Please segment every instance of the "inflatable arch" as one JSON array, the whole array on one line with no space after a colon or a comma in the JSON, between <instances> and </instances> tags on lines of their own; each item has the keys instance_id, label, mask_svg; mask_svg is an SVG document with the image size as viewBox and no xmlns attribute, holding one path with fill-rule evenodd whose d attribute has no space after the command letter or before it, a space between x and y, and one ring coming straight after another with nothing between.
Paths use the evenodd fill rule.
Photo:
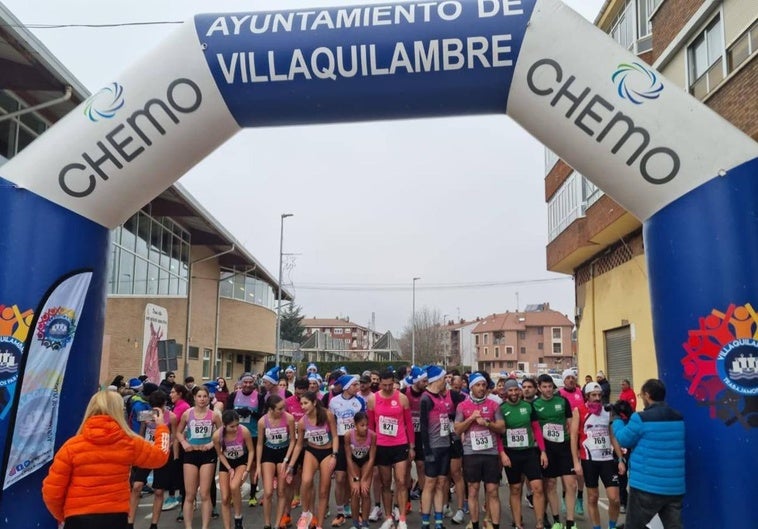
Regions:
<instances>
[{"instance_id":1,"label":"inflatable arch","mask_svg":"<svg viewBox=\"0 0 758 529\"><path fill-rule=\"evenodd\" d=\"M4 214L0 239L0 443L3 450L3 486L0 520L12 527L55 527L38 493L54 450L75 431L87 400L97 385L103 325L109 228L115 227L242 127L495 113L506 113L644 222L658 366L672 405L685 413L687 428L687 484L685 516L688 527L740 526L751 518L756 475L758 318L752 304L758 302L758 210L758 144L655 72L557 0L432 0L405 3L271 12L200 15L182 26L161 46L92 97L0 169L0 209Z\"/></svg>"}]
</instances>

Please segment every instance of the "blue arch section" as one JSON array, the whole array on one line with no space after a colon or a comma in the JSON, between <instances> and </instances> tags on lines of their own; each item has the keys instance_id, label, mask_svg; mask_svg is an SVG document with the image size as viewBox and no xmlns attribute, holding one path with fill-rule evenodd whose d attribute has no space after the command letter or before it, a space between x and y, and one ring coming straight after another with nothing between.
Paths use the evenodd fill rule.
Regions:
<instances>
[{"instance_id":1,"label":"blue arch section","mask_svg":"<svg viewBox=\"0 0 758 529\"><path fill-rule=\"evenodd\" d=\"M22 312L32 308L35 314L32 326L37 320L43 299L64 275L76 270L90 270L94 272L84 303L84 310L78 318L75 342L66 367L63 385L60 389L59 414L55 450L76 432L81 421L83 406L98 388L98 384L105 312L103 302L105 294L109 233L108 229L0 178L0 209L6 219L25 219L25 222L6 222L0 242L0 255L4 256L0 282L1 304L6 306L17 305ZM40 494L41 484L47 473L44 469L32 474L0 493L0 519L8 526L26 527L42 522L43 526L55 527L55 522L45 507ZM17 417L11 400L3 405L9 407L0 422L0 439L5 474L14 469L5 467L11 446L10 424L22 425L36 419L32 417ZM26 374L23 370L24 359L19 359L21 369L16 390ZM32 341L29 335L25 345Z\"/></svg>"},{"instance_id":2,"label":"blue arch section","mask_svg":"<svg viewBox=\"0 0 758 529\"><path fill-rule=\"evenodd\" d=\"M758 195L758 159L754 159L699 187L666 207L644 224L644 235L652 296L652 307L659 375L668 387L667 401L684 414L687 433L687 493L685 497L685 526L690 527L733 526L752 516L753 506L750 500L758 470L758 458L745 456L754 451L758 428L758 394L748 395L732 390L721 380L717 369L730 343L740 337L737 327L717 314L736 316L729 311L758 301L758 283L755 279L758 260L758 210L755 199ZM747 347L748 354L758 355L758 348ZM692 337L692 353L688 353L688 336Z\"/></svg>"},{"instance_id":3,"label":"blue arch section","mask_svg":"<svg viewBox=\"0 0 758 529\"><path fill-rule=\"evenodd\" d=\"M197 15L194 23L210 69L226 104L241 126L245 127L388 119L404 119L444 115L505 113L514 70L535 1L525 0L512 9L517 12L503 17L501 2L487 2L487 11L499 13L482 18L475 2L443 2L434 6L408 3L221 15Z\"/></svg>"}]
</instances>

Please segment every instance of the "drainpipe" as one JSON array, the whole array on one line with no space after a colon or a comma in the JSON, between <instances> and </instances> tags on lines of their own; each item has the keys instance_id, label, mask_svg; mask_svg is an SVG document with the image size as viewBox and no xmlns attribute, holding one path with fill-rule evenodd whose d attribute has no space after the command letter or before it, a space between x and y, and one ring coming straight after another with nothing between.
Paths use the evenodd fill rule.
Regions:
<instances>
[{"instance_id":1,"label":"drainpipe","mask_svg":"<svg viewBox=\"0 0 758 529\"><path fill-rule=\"evenodd\" d=\"M188 275L187 307L186 322L185 347L184 353L183 370L185 379L189 374L188 360L190 343L191 327L191 318L192 298L191 294L192 288L192 275L193 265L213 259L235 251L235 244L232 244L231 248L225 251L203 258L190 262L189 266Z\"/></svg>"},{"instance_id":2,"label":"drainpipe","mask_svg":"<svg viewBox=\"0 0 758 529\"><path fill-rule=\"evenodd\" d=\"M25 108L17 111L2 115L0 115L0 122L15 118L25 114L46 108L69 100L73 94L73 90L71 86L66 86L64 95L58 98L30 107Z\"/></svg>"}]
</instances>

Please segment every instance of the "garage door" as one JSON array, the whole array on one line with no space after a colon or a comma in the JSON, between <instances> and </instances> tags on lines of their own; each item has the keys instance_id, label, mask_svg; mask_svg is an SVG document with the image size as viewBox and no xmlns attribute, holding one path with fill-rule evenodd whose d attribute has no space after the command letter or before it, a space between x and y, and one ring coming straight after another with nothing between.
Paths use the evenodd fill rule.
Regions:
<instances>
[{"instance_id":1,"label":"garage door","mask_svg":"<svg viewBox=\"0 0 758 529\"><path fill-rule=\"evenodd\" d=\"M612 387L611 398L612 402L616 400L621 390L620 386L622 379L629 379L634 389L634 382L632 375L631 334L630 326L625 326L603 332L605 337L606 365L607 365L606 375Z\"/></svg>"}]
</instances>

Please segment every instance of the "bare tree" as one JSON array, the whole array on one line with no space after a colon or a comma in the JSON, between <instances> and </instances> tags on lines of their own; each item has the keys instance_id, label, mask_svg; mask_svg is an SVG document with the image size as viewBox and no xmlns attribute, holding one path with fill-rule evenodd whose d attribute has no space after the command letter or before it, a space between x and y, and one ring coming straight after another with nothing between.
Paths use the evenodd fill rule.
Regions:
<instances>
[{"instance_id":1,"label":"bare tree","mask_svg":"<svg viewBox=\"0 0 758 529\"><path fill-rule=\"evenodd\" d=\"M442 362L442 318L440 312L436 309L432 309L425 307L416 311L415 325L416 329L415 336L415 361L416 365L435 364ZM411 317L401 333L400 343L404 358L410 362L412 355L412 340L413 318Z\"/></svg>"}]
</instances>

